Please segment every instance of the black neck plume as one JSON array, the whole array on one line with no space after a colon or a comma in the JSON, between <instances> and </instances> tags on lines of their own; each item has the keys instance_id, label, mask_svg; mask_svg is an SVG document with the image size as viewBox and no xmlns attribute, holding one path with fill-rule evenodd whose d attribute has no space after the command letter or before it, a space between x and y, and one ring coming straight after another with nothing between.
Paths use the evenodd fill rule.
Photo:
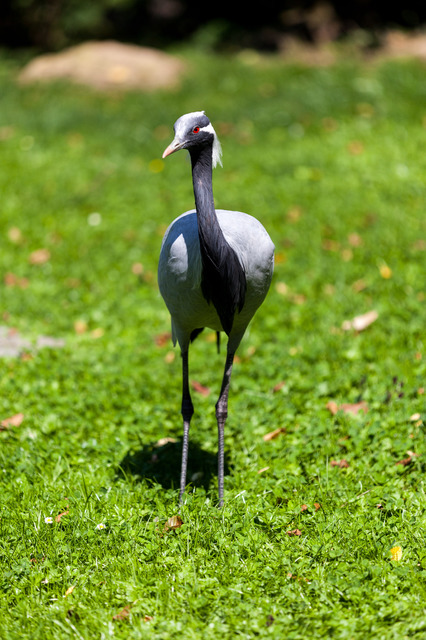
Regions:
<instances>
[{"instance_id":1,"label":"black neck plume","mask_svg":"<svg viewBox=\"0 0 426 640\"><path fill-rule=\"evenodd\" d=\"M213 304L219 316L224 331L229 335L232 328L235 313L243 308L246 290L246 280L245 273L236 253L226 241L217 218L214 205L212 185L212 146L208 145L200 149L191 149L192 174L200 244L200 249L202 261L202 275L201 286L203 295L208 302Z\"/></svg>"}]
</instances>

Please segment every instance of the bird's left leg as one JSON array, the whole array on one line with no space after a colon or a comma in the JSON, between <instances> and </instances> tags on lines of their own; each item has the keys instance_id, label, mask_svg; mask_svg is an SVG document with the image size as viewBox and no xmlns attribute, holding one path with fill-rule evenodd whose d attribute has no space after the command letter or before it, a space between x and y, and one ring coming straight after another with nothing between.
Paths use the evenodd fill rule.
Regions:
<instances>
[{"instance_id":1,"label":"bird's left leg","mask_svg":"<svg viewBox=\"0 0 426 640\"><path fill-rule=\"evenodd\" d=\"M231 352L228 347L224 373L219 398L216 404L216 415L218 430L218 479L219 507L223 506L224 488L224 428L228 413L228 397L235 350Z\"/></svg>"},{"instance_id":2,"label":"bird's left leg","mask_svg":"<svg viewBox=\"0 0 426 640\"><path fill-rule=\"evenodd\" d=\"M189 376L188 353L187 349L181 353L182 359L182 399L181 412L183 419L183 435L182 456L180 482L179 502L182 503L186 482L187 469L190 422L194 411L189 388Z\"/></svg>"}]
</instances>

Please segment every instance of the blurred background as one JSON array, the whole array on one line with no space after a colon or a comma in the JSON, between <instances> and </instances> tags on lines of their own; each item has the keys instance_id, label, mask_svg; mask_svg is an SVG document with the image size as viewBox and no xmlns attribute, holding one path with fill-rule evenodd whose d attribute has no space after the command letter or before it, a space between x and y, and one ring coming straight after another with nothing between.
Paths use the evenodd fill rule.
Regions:
<instances>
[{"instance_id":1,"label":"blurred background","mask_svg":"<svg viewBox=\"0 0 426 640\"><path fill-rule=\"evenodd\" d=\"M284 48L289 38L297 38L314 43L338 39L350 35L364 38L364 46L373 47L380 42L382 30L395 28L412 29L420 28L426 19L426 3L421 0L409 0L405 2L390 2L383 0L355 0L348 2L337 0L291 0L280 2L265 0L261 3L235 3L218 0L214 2L201 2L194 0L41 0L3 0L0 19L0 42L4 47L23 48L35 48L41 51L53 51L89 39L115 39L126 42L158 47L166 47L183 40L192 40L197 44L225 50L252 48L268 51L278 51Z\"/></svg>"}]
</instances>

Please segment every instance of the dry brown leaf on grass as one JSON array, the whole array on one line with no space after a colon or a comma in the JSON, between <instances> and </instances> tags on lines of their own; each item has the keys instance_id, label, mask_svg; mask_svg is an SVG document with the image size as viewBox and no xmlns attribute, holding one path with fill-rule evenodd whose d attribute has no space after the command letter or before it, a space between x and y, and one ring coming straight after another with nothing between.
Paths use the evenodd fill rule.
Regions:
<instances>
[{"instance_id":1,"label":"dry brown leaf on grass","mask_svg":"<svg viewBox=\"0 0 426 640\"><path fill-rule=\"evenodd\" d=\"M210 394L210 388L209 388L194 380L190 380L190 384L194 391L195 391L206 397Z\"/></svg>"},{"instance_id":2,"label":"dry brown leaf on grass","mask_svg":"<svg viewBox=\"0 0 426 640\"><path fill-rule=\"evenodd\" d=\"M307 578L302 577L294 575L290 571L287 575L288 578L295 580L299 582L302 581L309 583L310 583L310 580Z\"/></svg>"},{"instance_id":3,"label":"dry brown leaf on grass","mask_svg":"<svg viewBox=\"0 0 426 640\"><path fill-rule=\"evenodd\" d=\"M326 406L326 407L330 412L333 415L337 414L339 408L336 402L334 401L329 401Z\"/></svg>"},{"instance_id":4,"label":"dry brown leaf on grass","mask_svg":"<svg viewBox=\"0 0 426 640\"><path fill-rule=\"evenodd\" d=\"M362 411L363 413L367 413L368 409L368 405L365 401L361 401L357 403L345 403L341 405L340 405L339 409L343 411L345 413L350 413L355 415Z\"/></svg>"},{"instance_id":5,"label":"dry brown leaf on grass","mask_svg":"<svg viewBox=\"0 0 426 640\"><path fill-rule=\"evenodd\" d=\"M88 330L88 325L86 324L88 323L83 320L76 320L74 323L74 332L80 335L83 334Z\"/></svg>"},{"instance_id":6,"label":"dry brown leaf on grass","mask_svg":"<svg viewBox=\"0 0 426 640\"><path fill-rule=\"evenodd\" d=\"M275 385L272 390L275 393L282 389L285 385L286 383L285 381L281 381Z\"/></svg>"},{"instance_id":7,"label":"dry brown leaf on grass","mask_svg":"<svg viewBox=\"0 0 426 640\"><path fill-rule=\"evenodd\" d=\"M286 429L284 427L280 427L271 432L268 433L262 436L264 441L269 441L275 439L280 435L286 433Z\"/></svg>"},{"instance_id":8,"label":"dry brown leaf on grass","mask_svg":"<svg viewBox=\"0 0 426 640\"><path fill-rule=\"evenodd\" d=\"M11 427L16 427L20 426L24 418L24 414L23 413L19 413L4 419L0 424L0 430L5 430Z\"/></svg>"},{"instance_id":9,"label":"dry brown leaf on grass","mask_svg":"<svg viewBox=\"0 0 426 640\"><path fill-rule=\"evenodd\" d=\"M144 268L142 263L138 262L137 262L132 265L131 270L134 275L141 276L144 272Z\"/></svg>"},{"instance_id":10,"label":"dry brown leaf on grass","mask_svg":"<svg viewBox=\"0 0 426 640\"><path fill-rule=\"evenodd\" d=\"M340 460L331 460L330 462L330 466L334 467L343 468L347 468L350 466L346 459L342 459Z\"/></svg>"},{"instance_id":11,"label":"dry brown leaf on grass","mask_svg":"<svg viewBox=\"0 0 426 640\"><path fill-rule=\"evenodd\" d=\"M61 521L62 517L69 514L69 509L62 512L56 516L55 515L55 520L58 524Z\"/></svg>"},{"instance_id":12,"label":"dry brown leaf on grass","mask_svg":"<svg viewBox=\"0 0 426 640\"><path fill-rule=\"evenodd\" d=\"M114 615L112 619L115 621L121 621L125 620L129 617L132 604L129 604L124 607L120 612Z\"/></svg>"},{"instance_id":13,"label":"dry brown leaf on grass","mask_svg":"<svg viewBox=\"0 0 426 640\"><path fill-rule=\"evenodd\" d=\"M354 247L358 247L362 245L362 240L361 236L357 233L353 232L348 235L348 241L350 245Z\"/></svg>"},{"instance_id":14,"label":"dry brown leaf on grass","mask_svg":"<svg viewBox=\"0 0 426 640\"><path fill-rule=\"evenodd\" d=\"M50 253L48 249L42 248L32 252L29 257L29 260L30 264L35 265L40 265L45 263L49 261L50 259Z\"/></svg>"},{"instance_id":15,"label":"dry brown leaf on grass","mask_svg":"<svg viewBox=\"0 0 426 640\"><path fill-rule=\"evenodd\" d=\"M419 457L417 456L421 455L411 451L407 451L407 453L408 457L396 462L396 465L399 465L406 466L412 463L415 457Z\"/></svg>"},{"instance_id":16,"label":"dry brown leaf on grass","mask_svg":"<svg viewBox=\"0 0 426 640\"><path fill-rule=\"evenodd\" d=\"M165 332L158 334L154 337L154 341L155 343L158 347L162 347L166 346L169 342L171 338L171 333L169 332Z\"/></svg>"},{"instance_id":17,"label":"dry brown leaf on grass","mask_svg":"<svg viewBox=\"0 0 426 640\"><path fill-rule=\"evenodd\" d=\"M309 509L308 505L304 504L302 504L300 508L301 513L309 511ZM315 511L318 511L321 507L321 505L319 503L315 502L314 505Z\"/></svg>"},{"instance_id":18,"label":"dry brown leaf on grass","mask_svg":"<svg viewBox=\"0 0 426 640\"><path fill-rule=\"evenodd\" d=\"M21 231L18 227L10 227L7 233L7 236L10 242L14 244L20 244L23 240L23 235ZM1 136L1 129L0 132L0 139L4 139Z\"/></svg>"},{"instance_id":19,"label":"dry brown leaf on grass","mask_svg":"<svg viewBox=\"0 0 426 640\"><path fill-rule=\"evenodd\" d=\"M262 468L257 471L257 474L260 474L265 472L271 468L268 466Z\"/></svg>"},{"instance_id":20,"label":"dry brown leaf on grass","mask_svg":"<svg viewBox=\"0 0 426 640\"><path fill-rule=\"evenodd\" d=\"M288 536L301 536L302 534L301 530L297 529L293 529L286 532Z\"/></svg>"},{"instance_id":21,"label":"dry brown leaf on grass","mask_svg":"<svg viewBox=\"0 0 426 640\"><path fill-rule=\"evenodd\" d=\"M283 282L277 282L275 286L276 291L281 295L286 296L289 292L289 288L287 284Z\"/></svg>"},{"instance_id":22,"label":"dry brown leaf on grass","mask_svg":"<svg viewBox=\"0 0 426 640\"><path fill-rule=\"evenodd\" d=\"M348 331L352 329L358 332L363 331L378 319L378 312L375 310L370 310L364 314L356 316L353 319L344 321L342 324L342 328L344 331Z\"/></svg>"},{"instance_id":23,"label":"dry brown leaf on grass","mask_svg":"<svg viewBox=\"0 0 426 640\"><path fill-rule=\"evenodd\" d=\"M367 413L368 409L368 405L365 401L361 401L357 403L344 403L339 405L334 401L329 401L325 407L333 414L331 415L336 415L338 411L355 415L361 411Z\"/></svg>"},{"instance_id":24,"label":"dry brown leaf on grass","mask_svg":"<svg viewBox=\"0 0 426 640\"><path fill-rule=\"evenodd\" d=\"M183 525L183 522L180 516L171 516L166 522L164 526L164 531L166 532L170 530L175 530L179 528Z\"/></svg>"},{"instance_id":25,"label":"dry brown leaf on grass","mask_svg":"<svg viewBox=\"0 0 426 640\"><path fill-rule=\"evenodd\" d=\"M397 465L406 466L412 463L412 457L410 456L408 457L403 459L395 463Z\"/></svg>"},{"instance_id":26,"label":"dry brown leaf on grass","mask_svg":"<svg viewBox=\"0 0 426 640\"><path fill-rule=\"evenodd\" d=\"M6 287L17 287L23 289L27 288L29 284L29 280L24 277L20 277L15 274L11 272L7 272L4 277L4 283Z\"/></svg>"},{"instance_id":27,"label":"dry brown leaf on grass","mask_svg":"<svg viewBox=\"0 0 426 640\"><path fill-rule=\"evenodd\" d=\"M357 280L352 284L352 289L356 292L360 292L367 288L368 287L368 283L362 278L361 278Z\"/></svg>"}]
</instances>

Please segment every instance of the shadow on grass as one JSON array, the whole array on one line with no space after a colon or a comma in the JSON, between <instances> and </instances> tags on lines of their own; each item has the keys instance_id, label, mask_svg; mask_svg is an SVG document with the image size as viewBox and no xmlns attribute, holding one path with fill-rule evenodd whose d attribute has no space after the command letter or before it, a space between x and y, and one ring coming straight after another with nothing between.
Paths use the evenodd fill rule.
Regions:
<instances>
[{"instance_id":1,"label":"shadow on grass","mask_svg":"<svg viewBox=\"0 0 426 640\"><path fill-rule=\"evenodd\" d=\"M158 443L143 445L141 449L129 451L120 463L117 473L118 478L130 474L137 480L147 479L160 484L163 488L179 488L181 464L182 441L168 442L159 446ZM217 455L203 449L196 443L190 441L188 457L187 484L197 487L203 487L207 493L213 476L217 477ZM225 475L230 475L229 466L226 454L225 455Z\"/></svg>"}]
</instances>

